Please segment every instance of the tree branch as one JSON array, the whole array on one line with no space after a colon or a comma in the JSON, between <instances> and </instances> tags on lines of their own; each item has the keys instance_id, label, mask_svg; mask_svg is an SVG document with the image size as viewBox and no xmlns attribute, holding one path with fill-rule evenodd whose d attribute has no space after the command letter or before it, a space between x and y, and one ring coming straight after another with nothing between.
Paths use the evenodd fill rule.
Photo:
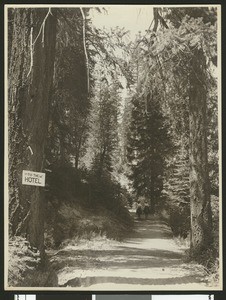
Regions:
<instances>
[{"instance_id":1,"label":"tree branch","mask_svg":"<svg viewBox=\"0 0 226 300\"><path fill-rule=\"evenodd\" d=\"M87 89L89 95L89 65L87 51L86 46L86 42L85 27L85 21L86 23L85 15L82 8L80 6L81 15L82 13L83 23L83 43L86 60L87 72Z\"/></svg>"}]
</instances>

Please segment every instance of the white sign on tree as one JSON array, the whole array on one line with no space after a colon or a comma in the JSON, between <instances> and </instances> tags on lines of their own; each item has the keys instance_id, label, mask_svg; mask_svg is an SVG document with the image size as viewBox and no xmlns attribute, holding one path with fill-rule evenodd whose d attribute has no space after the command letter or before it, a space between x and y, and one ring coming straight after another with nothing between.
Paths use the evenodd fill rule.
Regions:
<instances>
[{"instance_id":1,"label":"white sign on tree","mask_svg":"<svg viewBox=\"0 0 226 300\"><path fill-rule=\"evenodd\" d=\"M45 173L29 171L25 170L23 170L22 175L22 184L26 185L41 186L45 187Z\"/></svg>"}]
</instances>

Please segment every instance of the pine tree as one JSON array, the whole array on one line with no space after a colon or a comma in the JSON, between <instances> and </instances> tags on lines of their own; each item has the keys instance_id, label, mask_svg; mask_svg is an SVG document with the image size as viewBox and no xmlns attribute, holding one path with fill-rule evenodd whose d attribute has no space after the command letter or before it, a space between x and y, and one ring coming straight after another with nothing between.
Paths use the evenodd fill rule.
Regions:
<instances>
[{"instance_id":1,"label":"pine tree","mask_svg":"<svg viewBox=\"0 0 226 300\"><path fill-rule=\"evenodd\" d=\"M10 38L8 79L9 81L9 129L10 147L9 159L10 163L9 168L9 204L10 234L15 235L26 235L32 247L38 248L43 257L44 252L44 213L43 208L44 194L40 187L22 185L22 170L29 170L38 172L42 172L45 160L44 151L47 138L49 115L49 109L51 100L56 38L56 11L45 8L36 9L28 8L17 8L11 12L11 22L13 19L13 26L11 26Z\"/></svg>"},{"instance_id":2,"label":"pine tree","mask_svg":"<svg viewBox=\"0 0 226 300\"><path fill-rule=\"evenodd\" d=\"M207 101L210 90L208 82L210 77L208 71L209 65L208 60L216 65L216 9L202 8L178 9L173 8L169 10L167 17L170 21L179 34L179 43L188 49L183 52L184 56L180 63L182 69L174 68L175 75L180 82L179 73L186 79L187 88L185 88L189 109L189 150L190 172L190 192L191 224L191 254L198 255L208 248L212 238L212 218L210 198L210 189L207 136L208 134L207 112L208 110ZM173 38L178 38L175 34ZM181 55L177 52L177 56Z\"/></svg>"},{"instance_id":3,"label":"pine tree","mask_svg":"<svg viewBox=\"0 0 226 300\"><path fill-rule=\"evenodd\" d=\"M75 8L71 10L67 8L58 9L58 20L59 28L57 33L56 58L54 68L54 91L53 100L51 104L51 113L49 127L48 147L46 152L49 162L57 162L61 164L67 164L71 163L78 169L79 161L85 152L84 145L87 135L88 126L87 125L87 117L89 109L89 91L88 82L91 84L90 76L87 69L87 64L84 45L84 30L88 31L88 25L84 25L82 13L80 8ZM93 65L89 61L89 66Z\"/></svg>"},{"instance_id":4,"label":"pine tree","mask_svg":"<svg viewBox=\"0 0 226 300\"><path fill-rule=\"evenodd\" d=\"M127 153L131 168L132 173L130 177L133 182L133 187L138 197L139 196L143 196L149 199L152 211L155 211L156 202L160 199L163 186L163 178L166 160L168 153L172 146L165 118L161 109L158 90L155 87L152 92L145 96L139 98L136 94L132 100L132 110L131 123L128 140L129 140L128 145Z\"/></svg>"},{"instance_id":5,"label":"pine tree","mask_svg":"<svg viewBox=\"0 0 226 300\"><path fill-rule=\"evenodd\" d=\"M109 174L114 170L113 163L115 155L118 148L119 139L118 132L118 125L119 107L120 99L119 90L120 88L116 80L111 83L113 84L108 84L107 82L100 79L99 83L96 83L96 95L91 101L90 129L89 144L89 150L91 157L93 168L99 179L104 173Z\"/></svg>"}]
</instances>

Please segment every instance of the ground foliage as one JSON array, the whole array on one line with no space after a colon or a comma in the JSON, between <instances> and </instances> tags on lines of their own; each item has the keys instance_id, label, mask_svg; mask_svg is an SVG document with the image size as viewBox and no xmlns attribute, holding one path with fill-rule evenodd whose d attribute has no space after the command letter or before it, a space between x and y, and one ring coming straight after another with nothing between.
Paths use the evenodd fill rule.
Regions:
<instances>
[{"instance_id":1,"label":"ground foliage","mask_svg":"<svg viewBox=\"0 0 226 300\"><path fill-rule=\"evenodd\" d=\"M9 286L14 287L26 286L31 287L47 287L45 286L53 287L58 285L58 281L57 276L55 272L47 259L43 262L41 262L40 255L38 249L34 249L30 247L29 243L26 239L22 237L17 236L10 239L9 244L9 259L8 278L8 282Z\"/></svg>"},{"instance_id":2,"label":"ground foliage","mask_svg":"<svg viewBox=\"0 0 226 300\"><path fill-rule=\"evenodd\" d=\"M83 237L95 234L104 234L108 237L120 239L128 233L133 227L133 222L127 210L124 206L127 202L127 196L119 184L106 175L101 177L101 180L91 173L84 170L77 170L69 165L67 166L52 166L52 172L48 177L49 188L46 197L47 201L46 214L47 225L46 230L46 235L48 238L47 246L59 246L65 239L77 237Z\"/></svg>"}]
</instances>

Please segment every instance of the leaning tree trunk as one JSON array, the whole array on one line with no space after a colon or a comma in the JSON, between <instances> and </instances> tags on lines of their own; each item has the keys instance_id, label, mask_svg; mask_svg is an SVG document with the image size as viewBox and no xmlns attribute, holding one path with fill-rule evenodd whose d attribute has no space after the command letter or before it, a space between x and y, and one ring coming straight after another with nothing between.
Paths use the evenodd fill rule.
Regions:
<instances>
[{"instance_id":1,"label":"leaning tree trunk","mask_svg":"<svg viewBox=\"0 0 226 300\"><path fill-rule=\"evenodd\" d=\"M38 248L43 255L44 253L44 238L43 191L42 187L22 185L22 170L27 170L41 172L43 171L44 157L44 151L47 134L49 118L49 109L53 76L56 35L56 20L54 13L45 8L36 9L26 8L16 8L13 12L14 15L12 32L9 32L9 38L11 38L8 69L9 98L8 96L9 128L9 203L10 235L22 235L26 236L32 247Z\"/></svg>"},{"instance_id":2,"label":"leaning tree trunk","mask_svg":"<svg viewBox=\"0 0 226 300\"><path fill-rule=\"evenodd\" d=\"M191 66L192 66L192 71L190 76L189 107L190 135L190 190L191 212L191 251L192 255L199 255L202 251L207 249L211 241L212 231L212 223L210 197L208 166L207 151L207 126L206 113L207 105L206 101L207 97L205 82L205 59L202 50L195 50Z\"/></svg>"}]
</instances>

